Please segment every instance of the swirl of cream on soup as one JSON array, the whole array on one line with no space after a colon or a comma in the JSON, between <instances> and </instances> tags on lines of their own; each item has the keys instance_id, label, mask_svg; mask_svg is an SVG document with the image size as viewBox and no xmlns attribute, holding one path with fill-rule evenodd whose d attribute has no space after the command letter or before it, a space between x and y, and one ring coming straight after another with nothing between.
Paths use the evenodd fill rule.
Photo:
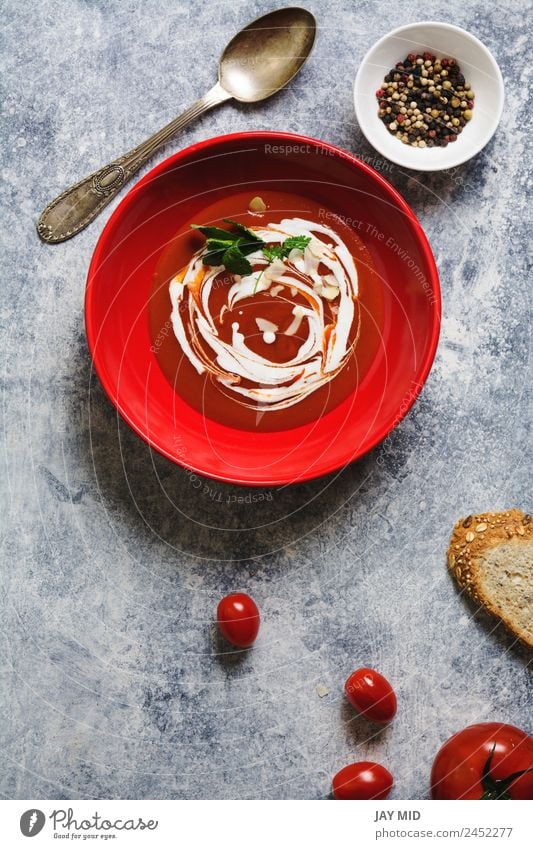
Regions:
<instances>
[{"instance_id":1,"label":"swirl of cream on soup","mask_svg":"<svg viewBox=\"0 0 533 849\"><path fill-rule=\"evenodd\" d=\"M250 228L268 245L282 244L289 236L306 236L311 239L304 250L293 249L287 258L269 261L260 249L248 256L253 272L245 276L229 275L223 266L208 266L202 263L205 247L193 255L188 265L171 280L169 288L172 307L171 319L174 333L185 355L199 374L207 373L240 404L260 411L281 410L296 404L333 379L347 363L357 338L359 324L357 272L353 258L343 241L330 227L300 218L287 218L276 224ZM285 362L276 362L254 351L240 327L238 305L251 299L264 302L266 296L283 299L291 315L290 323L281 332L277 324L261 316L260 305L255 316L255 334L261 334L264 344L274 347L281 335L293 336L301 343L295 355ZM227 301L212 315L213 295L223 275L226 281ZM234 315L234 309L236 314L231 324L231 333L224 340L221 330L225 317Z\"/></svg>"}]
</instances>

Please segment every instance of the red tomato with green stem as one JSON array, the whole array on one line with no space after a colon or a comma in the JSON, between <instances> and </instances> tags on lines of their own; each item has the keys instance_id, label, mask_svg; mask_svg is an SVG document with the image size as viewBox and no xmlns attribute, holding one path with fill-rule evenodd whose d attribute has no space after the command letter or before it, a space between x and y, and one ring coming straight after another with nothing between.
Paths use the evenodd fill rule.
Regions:
<instances>
[{"instance_id":1,"label":"red tomato with green stem","mask_svg":"<svg viewBox=\"0 0 533 849\"><path fill-rule=\"evenodd\" d=\"M241 648L248 648L253 644L258 634L260 621L259 611L255 602L251 597L243 593L236 593L225 596L219 603L217 610L217 619L219 630L226 640L236 647Z\"/></svg>"},{"instance_id":2,"label":"red tomato with green stem","mask_svg":"<svg viewBox=\"0 0 533 849\"><path fill-rule=\"evenodd\" d=\"M397 706L397 700L393 689L387 679L378 672L369 668L360 668L351 674L345 684L345 693L351 705L360 713L373 722L382 723L389 723L396 714Z\"/></svg>"},{"instance_id":3,"label":"red tomato with green stem","mask_svg":"<svg viewBox=\"0 0 533 849\"><path fill-rule=\"evenodd\" d=\"M393 778L389 771L381 765L373 762L358 762L346 766L335 775L332 782L332 786L334 798L340 800L377 800L387 798L393 786Z\"/></svg>"},{"instance_id":4,"label":"red tomato with green stem","mask_svg":"<svg viewBox=\"0 0 533 849\"><path fill-rule=\"evenodd\" d=\"M456 733L443 744L434 761L431 774L432 799L499 800L512 799L533 800L533 738L525 732L511 725L492 722L472 725Z\"/></svg>"}]
</instances>

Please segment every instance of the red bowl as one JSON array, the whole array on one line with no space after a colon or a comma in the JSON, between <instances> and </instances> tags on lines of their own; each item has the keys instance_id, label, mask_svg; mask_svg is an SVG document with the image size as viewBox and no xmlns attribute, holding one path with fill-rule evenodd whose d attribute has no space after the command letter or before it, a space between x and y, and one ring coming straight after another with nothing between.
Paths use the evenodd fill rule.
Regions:
<instances>
[{"instance_id":1,"label":"red bowl","mask_svg":"<svg viewBox=\"0 0 533 849\"><path fill-rule=\"evenodd\" d=\"M339 469L375 447L408 412L427 378L436 351L440 324L440 291L436 267L427 239L415 215L397 191L377 172L345 151L301 135L273 132L248 132L209 139L177 153L155 167L126 196L106 224L94 252L88 274L85 307L87 337L95 368L108 396L126 422L154 449L178 464L212 478L246 485L279 485L307 480ZM310 197L350 220L364 218L365 226L359 234L368 247L383 282L384 316L381 344L372 364L354 392L335 409L308 425L273 433L257 433L230 428L205 417L179 397L158 364L150 334L148 310L157 260L180 226L226 192L266 185Z\"/></svg>"}]
</instances>

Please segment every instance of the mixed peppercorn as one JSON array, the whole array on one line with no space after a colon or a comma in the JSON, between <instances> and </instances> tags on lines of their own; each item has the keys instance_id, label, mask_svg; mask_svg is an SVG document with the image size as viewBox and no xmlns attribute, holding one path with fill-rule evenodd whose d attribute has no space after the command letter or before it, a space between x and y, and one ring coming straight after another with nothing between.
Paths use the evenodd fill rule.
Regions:
<instances>
[{"instance_id":1,"label":"mixed peppercorn","mask_svg":"<svg viewBox=\"0 0 533 849\"><path fill-rule=\"evenodd\" d=\"M385 76L382 86L376 93L379 104L379 116L393 135L405 144L421 148L437 146L444 147L450 142L454 142L472 116L475 95L455 59L446 57L439 59L427 52L422 54L410 53Z\"/></svg>"}]
</instances>

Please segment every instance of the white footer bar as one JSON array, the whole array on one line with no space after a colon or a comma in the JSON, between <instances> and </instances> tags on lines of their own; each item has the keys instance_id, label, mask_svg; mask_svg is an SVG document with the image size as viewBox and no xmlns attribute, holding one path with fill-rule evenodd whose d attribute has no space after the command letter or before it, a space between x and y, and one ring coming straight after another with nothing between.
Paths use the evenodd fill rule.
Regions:
<instances>
[{"instance_id":1,"label":"white footer bar","mask_svg":"<svg viewBox=\"0 0 533 849\"><path fill-rule=\"evenodd\" d=\"M161 801L153 800L51 801L0 801L2 845L6 847L30 846L35 848L68 845L127 847L213 847L217 849L281 849L299 847L307 849L365 849L369 847L408 847L414 849L429 847L523 847L530 845L532 804L526 802L382 802L250 801Z\"/></svg>"}]
</instances>

